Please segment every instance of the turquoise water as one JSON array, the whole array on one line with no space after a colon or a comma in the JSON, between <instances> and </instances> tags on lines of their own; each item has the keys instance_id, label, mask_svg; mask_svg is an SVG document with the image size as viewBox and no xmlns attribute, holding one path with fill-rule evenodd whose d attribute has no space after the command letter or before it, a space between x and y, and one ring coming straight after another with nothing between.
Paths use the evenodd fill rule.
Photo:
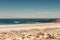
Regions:
<instances>
[{"instance_id":1,"label":"turquoise water","mask_svg":"<svg viewBox=\"0 0 60 40\"><path fill-rule=\"evenodd\" d=\"M51 22L58 19L54 18L48 18L44 19L38 18L31 18L29 19L0 19L0 25L12 24L28 24L39 23L44 23Z\"/></svg>"}]
</instances>

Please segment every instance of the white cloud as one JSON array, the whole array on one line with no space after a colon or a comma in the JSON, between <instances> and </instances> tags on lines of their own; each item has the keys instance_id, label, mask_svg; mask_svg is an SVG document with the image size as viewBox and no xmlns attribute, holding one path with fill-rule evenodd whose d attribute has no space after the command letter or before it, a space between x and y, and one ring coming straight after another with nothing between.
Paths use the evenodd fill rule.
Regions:
<instances>
[{"instance_id":1,"label":"white cloud","mask_svg":"<svg viewBox=\"0 0 60 40\"><path fill-rule=\"evenodd\" d=\"M46 12L42 11L44 12L38 12L41 13L48 13L50 12Z\"/></svg>"}]
</instances>

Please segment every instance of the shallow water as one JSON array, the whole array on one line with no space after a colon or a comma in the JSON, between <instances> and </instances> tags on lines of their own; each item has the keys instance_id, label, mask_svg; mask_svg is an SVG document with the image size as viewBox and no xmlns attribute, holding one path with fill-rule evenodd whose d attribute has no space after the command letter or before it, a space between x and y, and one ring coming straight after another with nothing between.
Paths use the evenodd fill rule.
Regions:
<instances>
[{"instance_id":1,"label":"shallow water","mask_svg":"<svg viewBox=\"0 0 60 40\"><path fill-rule=\"evenodd\" d=\"M48 26L58 25L56 26L60 25L60 23L35 23L33 24L12 24L0 25L0 27L19 27L30 26L47 26L50 27Z\"/></svg>"}]
</instances>

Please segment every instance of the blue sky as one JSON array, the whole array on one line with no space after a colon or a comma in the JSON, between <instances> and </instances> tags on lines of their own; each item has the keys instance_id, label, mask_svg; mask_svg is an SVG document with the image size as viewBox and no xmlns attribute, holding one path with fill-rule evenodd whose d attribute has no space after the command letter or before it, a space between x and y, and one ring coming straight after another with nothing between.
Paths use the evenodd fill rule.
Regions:
<instances>
[{"instance_id":1,"label":"blue sky","mask_svg":"<svg viewBox=\"0 0 60 40\"><path fill-rule=\"evenodd\" d=\"M60 18L60 0L0 0L0 18Z\"/></svg>"}]
</instances>

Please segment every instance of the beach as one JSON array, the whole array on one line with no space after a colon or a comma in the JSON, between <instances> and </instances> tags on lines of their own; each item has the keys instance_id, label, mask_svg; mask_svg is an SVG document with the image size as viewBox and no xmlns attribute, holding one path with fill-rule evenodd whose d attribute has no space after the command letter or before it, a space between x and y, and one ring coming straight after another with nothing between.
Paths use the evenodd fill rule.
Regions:
<instances>
[{"instance_id":1,"label":"beach","mask_svg":"<svg viewBox=\"0 0 60 40\"><path fill-rule=\"evenodd\" d=\"M0 25L0 40L60 40L60 23L42 23L40 24L23 24L9 25Z\"/></svg>"},{"instance_id":2,"label":"beach","mask_svg":"<svg viewBox=\"0 0 60 40\"><path fill-rule=\"evenodd\" d=\"M21 30L34 29L39 29L52 28L57 28L55 27L60 28L60 23L40 23L42 24L38 23L40 24L21 24L9 25L0 25L0 31L4 31L15 30Z\"/></svg>"}]
</instances>

